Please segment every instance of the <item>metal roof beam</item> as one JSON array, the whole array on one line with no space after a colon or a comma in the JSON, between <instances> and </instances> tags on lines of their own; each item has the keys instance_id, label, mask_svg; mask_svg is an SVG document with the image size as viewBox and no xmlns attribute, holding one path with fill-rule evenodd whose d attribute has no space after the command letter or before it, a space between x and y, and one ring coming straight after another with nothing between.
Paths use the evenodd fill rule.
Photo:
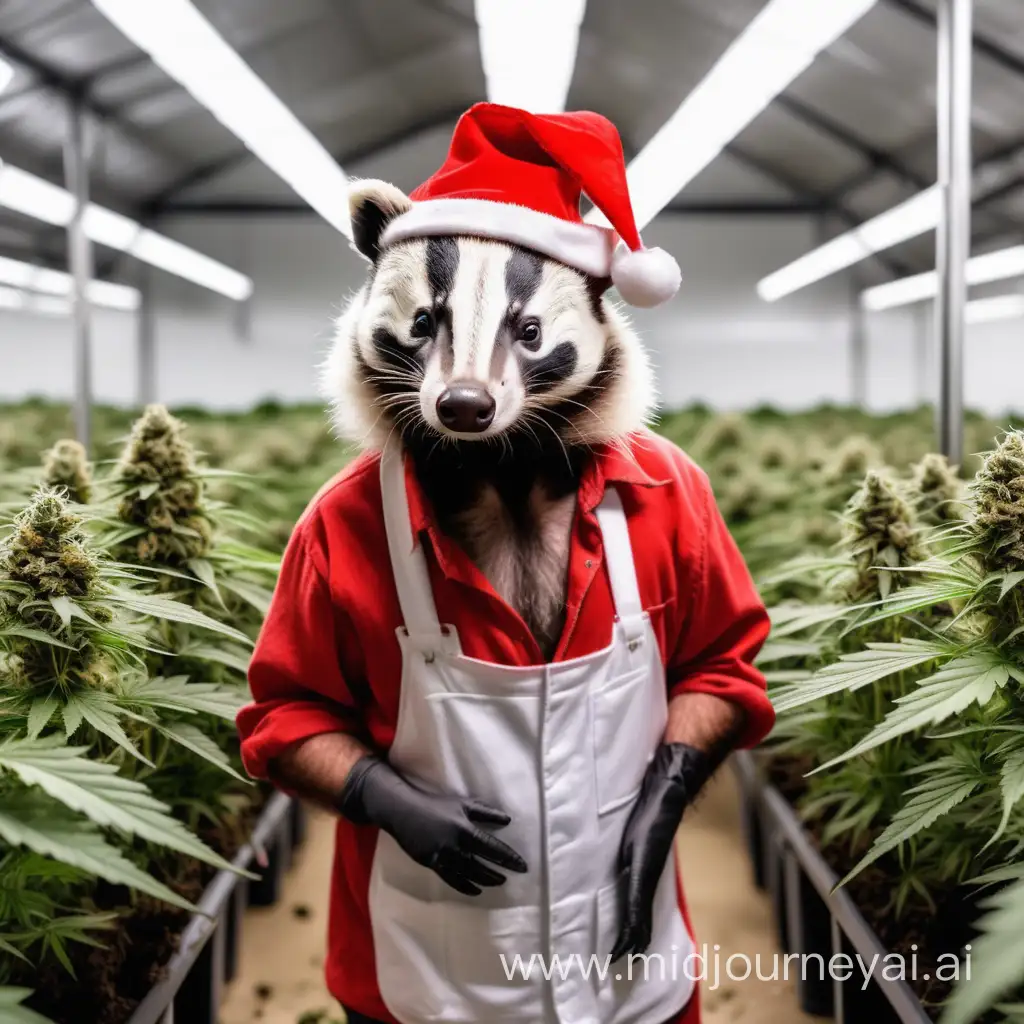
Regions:
<instances>
[{"instance_id":1,"label":"metal roof beam","mask_svg":"<svg viewBox=\"0 0 1024 1024\"><path fill-rule=\"evenodd\" d=\"M1020 77L1024 78L1024 59L989 39L975 32L972 37L974 50ZM892 7L898 9L934 29L937 25L936 14L917 0L884 0Z\"/></svg>"},{"instance_id":2,"label":"metal roof beam","mask_svg":"<svg viewBox=\"0 0 1024 1024\"><path fill-rule=\"evenodd\" d=\"M861 219L839 201L827 195L815 192L778 169L733 143L724 148L733 157L793 193L797 198L807 202L813 202L819 206L819 213L834 215L849 227L857 227L862 223ZM897 277L908 276L916 271L905 263L886 254L875 253L874 258L891 273Z\"/></svg>"},{"instance_id":3,"label":"metal roof beam","mask_svg":"<svg viewBox=\"0 0 1024 1024\"><path fill-rule=\"evenodd\" d=\"M224 157L196 168L170 184L146 201L143 207L145 214L151 218L177 211L183 204L174 201L182 192L206 183L244 164L251 157L248 150L240 149ZM454 122L465 110L464 106L444 110L410 126L404 127L368 145L344 151L336 155L336 160L343 168L360 162L435 129Z\"/></svg>"},{"instance_id":4,"label":"metal roof beam","mask_svg":"<svg viewBox=\"0 0 1024 1024\"><path fill-rule=\"evenodd\" d=\"M930 183L920 174L880 147L876 146L826 115L798 99L784 94L776 98L775 103L796 118L855 152L870 164L870 174L884 170L919 188L927 187Z\"/></svg>"},{"instance_id":5,"label":"metal roof beam","mask_svg":"<svg viewBox=\"0 0 1024 1024\"><path fill-rule=\"evenodd\" d=\"M0 55L12 63L28 70L39 80L40 85L50 89L67 98L81 104L82 108L100 121L114 126L128 137L137 140L150 149L154 149L152 141L146 138L135 125L125 119L116 108L96 99L90 92L90 76L77 77L66 74L5 37L0 36Z\"/></svg>"}]
</instances>

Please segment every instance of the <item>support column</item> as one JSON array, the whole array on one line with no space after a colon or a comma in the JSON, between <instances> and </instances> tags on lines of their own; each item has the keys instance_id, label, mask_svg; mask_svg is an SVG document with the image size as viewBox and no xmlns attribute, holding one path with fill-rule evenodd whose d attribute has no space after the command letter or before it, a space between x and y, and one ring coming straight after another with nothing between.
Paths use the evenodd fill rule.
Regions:
<instances>
[{"instance_id":1,"label":"support column","mask_svg":"<svg viewBox=\"0 0 1024 1024\"><path fill-rule=\"evenodd\" d=\"M933 402L932 371L930 356L930 349L934 332L932 325L932 311L927 303L919 303L912 307L913 328L913 367L915 392L914 396L917 406L929 405Z\"/></svg>"},{"instance_id":2,"label":"support column","mask_svg":"<svg viewBox=\"0 0 1024 1024\"><path fill-rule=\"evenodd\" d=\"M89 184L87 122L84 105L76 98L69 102L67 134L64 149L65 183L76 202L74 215L68 226L68 260L73 282L71 298L73 311L74 424L77 438L88 450L91 445L92 376L91 371L91 310L87 288L93 276L92 246L84 230L84 217L89 199Z\"/></svg>"},{"instance_id":3,"label":"support column","mask_svg":"<svg viewBox=\"0 0 1024 1024\"><path fill-rule=\"evenodd\" d=\"M969 257L971 226L971 127L972 31L973 0L938 0L938 78L937 82L939 183L942 190L943 206L936 247L939 288L935 310L937 370L937 435L940 450L954 463L961 462L963 449L963 351L966 296L965 265Z\"/></svg>"},{"instance_id":4,"label":"support column","mask_svg":"<svg viewBox=\"0 0 1024 1024\"><path fill-rule=\"evenodd\" d=\"M850 401L855 407L866 408L868 395L868 355L867 316L859 297L863 288L859 275L854 274L851 279L850 312L849 364L850 380Z\"/></svg>"},{"instance_id":5,"label":"support column","mask_svg":"<svg viewBox=\"0 0 1024 1024\"><path fill-rule=\"evenodd\" d=\"M153 288L153 273L148 265L143 264L140 269L140 278L139 282L141 302L138 314L136 404L141 408L157 401L157 370L156 327Z\"/></svg>"}]
</instances>

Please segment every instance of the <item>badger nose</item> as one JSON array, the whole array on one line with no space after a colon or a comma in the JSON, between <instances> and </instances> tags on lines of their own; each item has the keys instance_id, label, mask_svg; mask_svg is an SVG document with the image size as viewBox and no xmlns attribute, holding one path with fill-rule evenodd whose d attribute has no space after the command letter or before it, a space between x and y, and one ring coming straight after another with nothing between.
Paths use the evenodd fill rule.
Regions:
<instances>
[{"instance_id":1,"label":"badger nose","mask_svg":"<svg viewBox=\"0 0 1024 1024\"><path fill-rule=\"evenodd\" d=\"M439 419L447 429L460 433L475 433L484 431L492 423L496 407L495 400L485 388L469 383L454 382L447 387L438 400L436 407Z\"/></svg>"}]
</instances>

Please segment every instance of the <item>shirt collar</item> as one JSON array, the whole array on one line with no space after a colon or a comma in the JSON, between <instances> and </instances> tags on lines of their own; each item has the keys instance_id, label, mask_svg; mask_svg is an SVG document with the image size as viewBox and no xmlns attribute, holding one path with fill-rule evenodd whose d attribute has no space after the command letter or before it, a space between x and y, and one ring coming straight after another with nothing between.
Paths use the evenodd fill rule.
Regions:
<instances>
[{"instance_id":1,"label":"shirt collar","mask_svg":"<svg viewBox=\"0 0 1024 1024\"><path fill-rule=\"evenodd\" d=\"M635 450L645 445L644 434L637 434L619 444L605 443L595 446L592 455L585 464L579 490L581 508L589 513L602 502L608 484L614 483L646 488L662 487L670 481L653 477L642 467ZM411 458L406 452L404 459L405 478L412 531L416 542L422 530L428 530L433 538L436 522L430 502L418 482Z\"/></svg>"}]
</instances>

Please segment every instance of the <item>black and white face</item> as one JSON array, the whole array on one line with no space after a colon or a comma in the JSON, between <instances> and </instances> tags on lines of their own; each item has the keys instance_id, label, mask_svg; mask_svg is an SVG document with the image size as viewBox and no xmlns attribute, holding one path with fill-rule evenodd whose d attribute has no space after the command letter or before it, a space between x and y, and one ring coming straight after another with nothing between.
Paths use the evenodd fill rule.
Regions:
<instances>
[{"instance_id":1,"label":"black and white face","mask_svg":"<svg viewBox=\"0 0 1024 1024\"><path fill-rule=\"evenodd\" d=\"M339 320L336 346L328 362L326 382L339 426L348 435L377 446L396 428L405 436L427 436L461 442L507 441L512 436L532 437L542 447L546 437L567 444L591 444L623 436L643 425L654 397L646 355L623 318L603 297L605 285L564 264L508 243L461 236L442 236L405 241L380 249L377 240L389 220L409 207L406 196L384 183L363 182L353 203L354 243L374 263L370 277Z\"/></svg>"}]
</instances>

